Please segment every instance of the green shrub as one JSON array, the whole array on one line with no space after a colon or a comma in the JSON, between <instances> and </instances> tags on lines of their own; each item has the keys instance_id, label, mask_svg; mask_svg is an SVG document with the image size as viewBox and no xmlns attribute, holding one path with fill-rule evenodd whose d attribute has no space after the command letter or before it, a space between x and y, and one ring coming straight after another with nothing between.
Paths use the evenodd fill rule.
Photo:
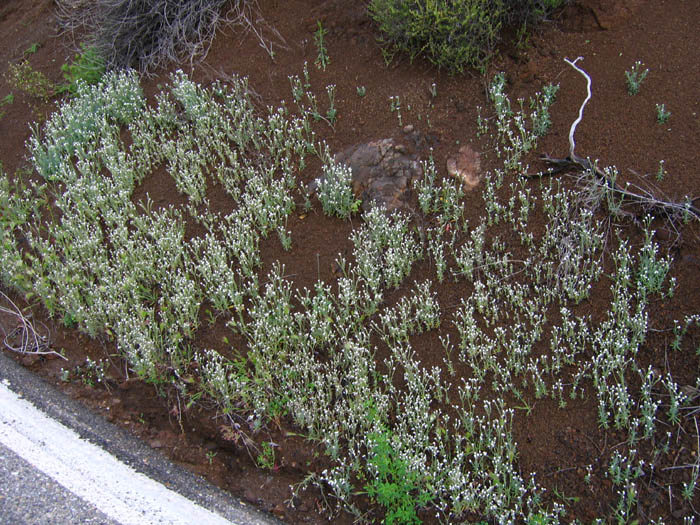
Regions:
<instances>
[{"instance_id":1,"label":"green shrub","mask_svg":"<svg viewBox=\"0 0 700 525\"><path fill-rule=\"evenodd\" d=\"M390 525L395 523L405 525L421 523L416 512L416 507L426 506L430 498L428 493L420 490L421 480L418 474L408 468L407 462L399 457L391 443L391 434L385 429L381 432L374 432L369 435L369 441L373 444L369 451L368 466L370 470L369 481L365 488L369 497L386 508L385 524Z\"/></svg>"},{"instance_id":2,"label":"green shrub","mask_svg":"<svg viewBox=\"0 0 700 525\"><path fill-rule=\"evenodd\" d=\"M4 97L0 100L0 108L13 103L14 101L14 97L13 93L10 93ZM0 110L0 118L1 120L4 115L5 111L1 109Z\"/></svg>"},{"instance_id":3,"label":"green shrub","mask_svg":"<svg viewBox=\"0 0 700 525\"><path fill-rule=\"evenodd\" d=\"M453 72L461 72L466 66L483 70L495 51L502 29L507 26L525 27L544 18L551 10L565 4L567 0L372 0L368 8L370 15L378 25L381 35L380 40L384 45L385 58L390 60L396 52L407 53L411 60L419 56L424 56L437 66Z\"/></svg>"},{"instance_id":4,"label":"green shrub","mask_svg":"<svg viewBox=\"0 0 700 525\"><path fill-rule=\"evenodd\" d=\"M105 72L105 62L94 47L89 47L81 43L81 53L76 54L74 60L69 64L64 64L61 68L65 81L65 83L58 86L58 92L63 93L67 92L73 95L77 93L79 81L88 84L97 84L101 79Z\"/></svg>"}]
</instances>

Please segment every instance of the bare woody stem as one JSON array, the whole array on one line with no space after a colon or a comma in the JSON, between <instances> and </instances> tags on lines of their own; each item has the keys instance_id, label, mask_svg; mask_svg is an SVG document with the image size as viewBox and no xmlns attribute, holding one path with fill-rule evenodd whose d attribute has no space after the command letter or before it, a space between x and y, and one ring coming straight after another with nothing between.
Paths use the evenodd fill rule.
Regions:
<instances>
[{"instance_id":1,"label":"bare woody stem","mask_svg":"<svg viewBox=\"0 0 700 525\"><path fill-rule=\"evenodd\" d=\"M590 76L575 64L584 58L580 56L573 61L570 61L567 57L563 60L587 79L587 96L579 109L578 117L571 125L569 133L570 155L571 159L578 161L578 160L575 154L575 143L574 136L576 128L581 121L582 121L584 109L592 95L591 87L592 83Z\"/></svg>"},{"instance_id":2,"label":"bare woody stem","mask_svg":"<svg viewBox=\"0 0 700 525\"><path fill-rule=\"evenodd\" d=\"M585 107L592 96L591 86L592 82L591 77L583 70L576 63L584 58L580 56L572 61L565 57L564 61L586 78L587 84L587 95L579 109L578 116L571 126L569 133L569 156L564 159L553 158L546 154L540 157L554 168L548 172L539 176L553 174L574 166L579 167L595 176L598 180L598 184L602 184L613 192L633 203L640 205L645 212L665 216L672 220L685 216L700 220L700 210L694 204L699 198L688 199L683 203L660 199L655 196L649 191L638 188L642 192L638 193L629 190L629 185L624 188L621 187L593 162L588 158L578 156L575 152L576 145L574 136L578 124L582 121Z\"/></svg>"}]
</instances>

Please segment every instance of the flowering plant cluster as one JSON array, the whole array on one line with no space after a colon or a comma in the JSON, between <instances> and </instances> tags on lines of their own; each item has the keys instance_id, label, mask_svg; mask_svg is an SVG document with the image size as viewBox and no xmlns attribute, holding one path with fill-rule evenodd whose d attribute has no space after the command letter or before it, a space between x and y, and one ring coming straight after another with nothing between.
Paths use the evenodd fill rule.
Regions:
<instances>
[{"instance_id":1,"label":"flowering plant cluster","mask_svg":"<svg viewBox=\"0 0 700 525\"><path fill-rule=\"evenodd\" d=\"M639 248L622 239L612 251L612 271L604 276L601 264L607 233L581 195L553 180L536 188L520 179L506 182L547 126L546 112L557 89L533 97L533 126L525 126L523 112L513 112L499 76L489 91L496 110L496 137L505 166L485 177L483 217L473 226L463 217L465 192L457 181L441 179L432 160L425 164L425 178L416 185L422 228L410 217L376 207L364 213L351 235L352 253L336 260L342 274L332 283L318 281L312 289L296 289L279 263L263 275L260 243L274 231L284 249L293 249L293 235L286 221L305 192L297 177L307 154L317 153L324 164L318 195L323 211L346 219L357 210L347 168L334 164L313 137L308 111L293 117L284 106L261 116L252 105L244 79L203 88L178 71L152 107L148 105L134 73L109 73L97 86L83 86L28 142L32 161L43 182L25 185L0 176L0 279L24 293L39 298L51 313L88 334L112 340L134 374L155 384L172 383L194 402L205 396L238 428L242 419L254 430L286 415L311 439L323 445L331 466L306 480L330 492L351 512L358 488L385 509L386 521L417 522L417 508L430 507L448 521L486 515L495 522L557 522L566 510L560 503L544 504L540 485L520 474L512 426L516 411L549 396L564 410L571 399L588 395L597 401L599 426L626 433L626 446L609 455L608 473L620 497L614 513L623 521L631 516L638 481L648 467L636 450L642 439L656 447L668 441L660 427L681 424L687 396L671 375L640 366L636 359L647 338L650 301L673 291L670 256L661 254L648 221ZM154 209L150 196L133 203L134 190L159 166L164 166L187 203L183 208ZM243 344L240 348L198 349L196 337L205 300ZM421 261L429 262L438 283L448 281L463 292L457 301L443 305L432 277L414 283L410 275ZM445 366L423 365L413 346L426 331L438 333ZM574 312L601 285L609 290L609 308L597 321ZM207 197L213 184L223 189L234 204L229 214L214 212ZM676 348L699 322L692 314L674 327ZM200 224L204 234L187 239L184 231L189 220ZM298 104L308 86L291 78ZM700 466L682 490L692 498ZM545 228L536 232L530 227L532 215L540 214ZM129 147L120 139L125 131L132 138ZM48 221L49 203L58 211Z\"/></svg>"}]
</instances>

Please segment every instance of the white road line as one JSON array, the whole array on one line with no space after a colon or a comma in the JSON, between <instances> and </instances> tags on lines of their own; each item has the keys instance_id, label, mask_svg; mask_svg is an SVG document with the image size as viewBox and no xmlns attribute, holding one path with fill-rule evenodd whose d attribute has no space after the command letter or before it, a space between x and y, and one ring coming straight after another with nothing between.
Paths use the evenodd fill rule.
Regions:
<instances>
[{"instance_id":1,"label":"white road line","mask_svg":"<svg viewBox=\"0 0 700 525\"><path fill-rule=\"evenodd\" d=\"M80 438L73 430L50 418L26 400L22 399L0 382L0 442L73 493L91 503L105 514L124 525L165 524L230 524L228 520L204 508L131 468L100 448Z\"/></svg>"}]
</instances>

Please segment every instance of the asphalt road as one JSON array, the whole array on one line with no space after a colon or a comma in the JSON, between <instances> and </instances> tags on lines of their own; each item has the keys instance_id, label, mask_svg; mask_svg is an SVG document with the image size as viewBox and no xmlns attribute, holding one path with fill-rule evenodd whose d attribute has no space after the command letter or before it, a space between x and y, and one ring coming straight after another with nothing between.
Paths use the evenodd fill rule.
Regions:
<instances>
[{"instance_id":1,"label":"asphalt road","mask_svg":"<svg viewBox=\"0 0 700 525\"><path fill-rule=\"evenodd\" d=\"M119 525L117 521L111 519L94 506L78 497L30 464L4 445L0 445L0 522L10 524L29 524L42 525L65 524L88 524Z\"/></svg>"},{"instance_id":2,"label":"asphalt road","mask_svg":"<svg viewBox=\"0 0 700 525\"><path fill-rule=\"evenodd\" d=\"M273 525L281 522L238 501L209 483L176 465L114 425L109 423L28 372L0 352L0 524L183 524L208 524Z\"/></svg>"}]
</instances>

